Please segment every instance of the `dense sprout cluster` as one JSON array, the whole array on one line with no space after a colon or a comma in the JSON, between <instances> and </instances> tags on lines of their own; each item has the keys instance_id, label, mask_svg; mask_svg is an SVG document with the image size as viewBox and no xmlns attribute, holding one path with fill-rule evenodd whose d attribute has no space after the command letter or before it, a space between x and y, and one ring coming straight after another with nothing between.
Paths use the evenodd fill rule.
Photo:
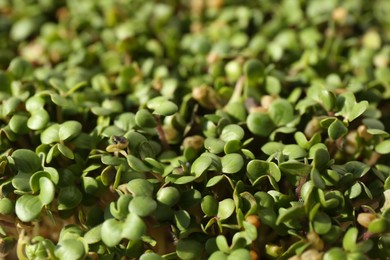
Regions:
<instances>
[{"instance_id":1,"label":"dense sprout cluster","mask_svg":"<svg viewBox=\"0 0 390 260\"><path fill-rule=\"evenodd\" d=\"M0 0L0 257L27 259L226 259L385 259L390 256L390 37L390 1L320 0L245 0L119 0L115 1L75 0Z\"/></svg>"}]
</instances>

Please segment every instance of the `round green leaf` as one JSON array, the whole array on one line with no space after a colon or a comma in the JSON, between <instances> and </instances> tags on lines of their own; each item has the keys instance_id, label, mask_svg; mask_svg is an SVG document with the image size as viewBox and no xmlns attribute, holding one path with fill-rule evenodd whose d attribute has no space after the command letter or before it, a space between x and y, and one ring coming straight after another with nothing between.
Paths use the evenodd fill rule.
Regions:
<instances>
[{"instance_id":1,"label":"round green leaf","mask_svg":"<svg viewBox=\"0 0 390 260\"><path fill-rule=\"evenodd\" d=\"M271 103L269 110L269 113L272 120L277 126L285 125L290 122L294 119L294 111L292 106L289 101L288 101L284 99L277 99Z\"/></svg>"},{"instance_id":2,"label":"round green leaf","mask_svg":"<svg viewBox=\"0 0 390 260\"><path fill-rule=\"evenodd\" d=\"M375 151L381 154L389 154L390 152L390 140L388 140L390 139L386 140L382 142L377 145L376 144Z\"/></svg>"},{"instance_id":3,"label":"round green leaf","mask_svg":"<svg viewBox=\"0 0 390 260\"><path fill-rule=\"evenodd\" d=\"M59 210L63 210L75 208L81 201L82 199L82 194L81 192L77 187L72 185L73 186L68 186L61 189L58 196L58 203L59 201L58 208Z\"/></svg>"},{"instance_id":4,"label":"round green leaf","mask_svg":"<svg viewBox=\"0 0 390 260\"><path fill-rule=\"evenodd\" d=\"M248 128L252 133L264 137L269 136L276 126L270 117L267 113L254 112L249 115L246 120Z\"/></svg>"},{"instance_id":5,"label":"round green leaf","mask_svg":"<svg viewBox=\"0 0 390 260\"><path fill-rule=\"evenodd\" d=\"M332 226L332 223L330 218L327 214L322 212L318 212L315 216L313 222L313 226L316 233L320 234L320 235L328 233Z\"/></svg>"},{"instance_id":6,"label":"round green leaf","mask_svg":"<svg viewBox=\"0 0 390 260\"><path fill-rule=\"evenodd\" d=\"M200 259L203 252L203 245L199 242L197 240L189 239L181 239L176 246L176 250L177 256L181 259L185 260Z\"/></svg>"},{"instance_id":7,"label":"round green leaf","mask_svg":"<svg viewBox=\"0 0 390 260\"><path fill-rule=\"evenodd\" d=\"M107 246L112 247L116 246L121 241L122 237L122 223L117 220L112 218L105 221L102 225L101 232L101 236L102 240Z\"/></svg>"},{"instance_id":8,"label":"round green leaf","mask_svg":"<svg viewBox=\"0 0 390 260\"><path fill-rule=\"evenodd\" d=\"M33 220L37 218L39 215L43 206L43 205L39 197L27 194L22 196L16 201L15 208L15 212L19 219L24 222L28 222Z\"/></svg>"},{"instance_id":9,"label":"round green leaf","mask_svg":"<svg viewBox=\"0 0 390 260\"><path fill-rule=\"evenodd\" d=\"M163 204L168 206L171 207L180 201L180 193L177 188L173 187L164 187L157 192L157 201L158 201Z\"/></svg>"},{"instance_id":10,"label":"round green leaf","mask_svg":"<svg viewBox=\"0 0 390 260\"><path fill-rule=\"evenodd\" d=\"M135 179L128 182L127 186L127 190L135 196L152 196L154 188L152 183L144 179Z\"/></svg>"},{"instance_id":11,"label":"round green leaf","mask_svg":"<svg viewBox=\"0 0 390 260\"><path fill-rule=\"evenodd\" d=\"M156 107L154 109L153 114L155 114L165 116L169 116L175 114L178 110L178 106L174 103L170 101L164 101Z\"/></svg>"},{"instance_id":12,"label":"round green leaf","mask_svg":"<svg viewBox=\"0 0 390 260\"><path fill-rule=\"evenodd\" d=\"M249 250L248 250L244 248L240 248L235 250L229 255L227 259L230 260L242 259L240 260L248 259L252 259L250 254Z\"/></svg>"},{"instance_id":13,"label":"round green leaf","mask_svg":"<svg viewBox=\"0 0 390 260\"><path fill-rule=\"evenodd\" d=\"M224 175L219 175L215 176L208 180L207 185L206 183L206 187L212 187L214 186L224 179Z\"/></svg>"},{"instance_id":14,"label":"round green leaf","mask_svg":"<svg viewBox=\"0 0 390 260\"><path fill-rule=\"evenodd\" d=\"M301 176L307 176L309 175L311 170L311 166L297 161L288 161L279 164L279 168L282 172L287 173L292 175Z\"/></svg>"},{"instance_id":15,"label":"round green leaf","mask_svg":"<svg viewBox=\"0 0 390 260\"><path fill-rule=\"evenodd\" d=\"M5 215L10 215L14 214L15 208L14 203L8 198L3 198L1 199L0 200L0 214Z\"/></svg>"},{"instance_id":16,"label":"round green leaf","mask_svg":"<svg viewBox=\"0 0 390 260\"><path fill-rule=\"evenodd\" d=\"M213 162L211 158L207 156L201 156L195 160L191 166L191 173L194 173L196 177L198 177L204 173L210 166L212 163Z\"/></svg>"},{"instance_id":17,"label":"round green leaf","mask_svg":"<svg viewBox=\"0 0 390 260\"><path fill-rule=\"evenodd\" d=\"M191 222L191 217L189 213L187 211L183 210L179 210L175 212L174 217L176 224L177 227L179 227L179 229L184 230L188 228Z\"/></svg>"},{"instance_id":18,"label":"round green leaf","mask_svg":"<svg viewBox=\"0 0 390 260\"><path fill-rule=\"evenodd\" d=\"M45 104L45 100L40 96L35 95L35 96L30 97L26 102L25 104L26 110L32 113L35 111L42 110Z\"/></svg>"},{"instance_id":19,"label":"round green leaf","mask_svg":"<svg viewBox=\"0 0 390 260\"><path fill-rule=\"evenodd\" d=\"M29 130L27 126L28 117L26 115L20 114L14 114L9 122L9 126L11 130L12 131L17 134L24 134L28 133Z\"/></svg>"},{"instance_id":20,"label":"round green leaf","mask_svg":"<svg viewBox=\"0 0 390 260\"><path fill-rule=\"evenodd\" d=\"M33 73L33 66L27 61L20 57L16 57L11 61L9 66L8 69L16 79L21 79L25 78L29 76ZM20 32L22 28L23 28L31 27L34 22L29 19L21 19L15 23L11 31L11 35L15 35L16 33L16 32ZM22 23L23 23L23 27L22 27ZM13 37L16 38L15 36ZM16 37L19 38L21 37Z\"/></svg>"},{"instance_id":21,"label":"round green leaf","mask_svg":"<svg viewBox=\"0 0 390 260\"><path fill-rule=\"evenodd\" d=\"M227 260L228 258L228 254L227 256L224 252L220 251L216 251L214 252L210 255L209 260Z\"/></svg>"},{"instance_id":22,"label":"round green leaf","mask_svg":"<svg viewBox=\"0 0 390 260\"><path fill-rule=\"evenodd\" d=\"M74 154L72 150L65 145L61 143L58 143L57 146L60 153L66 157L70 159L74 159Z\"/></svg>"},{"instance_id":23,"label":"round green leaf","mask_svg":"<svg viewBox=\"0 0 390 260\"><path fill-rule=\"evenodd\" d=\"M74 239L68 239L60 241L55 250L55 255L60 259L84 259L87 253L86 250L84 243L82 241Z\"/></svg>"},{"instance_id":24,"label":"round green leaf","mask_svg":"<svg viewBox=\"0 0 390 260\"><path fill-rule=\"evenodd\" d=\"M347 259L347 255L345 251L341 248L335 247L333 247L324 254L323 259L324 260L332 260Z\"/></svg>"},{"instance_id":25,"label":"round green leaf","mask_svg":"<svg viewBox=\"0 0 390 260\"><path fill-rule=\"evenodd\" d=\"M142 127L149 128L153 128L157 126L157 123L155 118L154 117L148 110L144 109L139 109L141 110L138 110L135 116L135 121L138 126L144 128Z\"/></svg>"},{"instance_id":26,"label":"round green leaf","mask_svg":"<svg viewBox=\"0 0 390 260\"><path fill-rule=\"evenodd\" d=\"M257 59L249 59L244 65L244 72L247 77L247 78L250 83L254 83L264 76L264 64Z\"/></svg>"},{"instance_id":27,"label":"round green leaf","mask_svg":"<svg viewBox=\"0 0 390 260\"><path fill-rule=\"evenodd\" d=\"M202 210L206 216L210 217L215 216L217 215L218 211L218 201L213 197L215 196L207 195L206 196L202 198L201 205Z\"/></svg>"},{"instance_id":28,"label":"round green leaf","mask_svg":"<svg viewBox=\"0 0 390 260\"><path fill-rule=\"evenodd\" d=\"M89 244L93 244L98 242L102 240L101 232L102 228L102 224L95 226L85 233L84 238L85 242Z\"/></svg>"},{"instance_id":29,"label":"round green leaf","mask_svg":"<svg viewBox=\"0 0 390 260\"><path fill-rule=\"evenodd\" d=\"M271 76L267 76L266 79L266 90L268 94L275 95L279 94L281 90L281 84L278 78Z\"/></svg>"},{"instance_id":30,"label":"round green leaf","mask_svg":"<svg viewBox=\"0 0 390 260\"><path fill-rule=\"evenodd\" d=\"M60 125L60 127L58 131L58 135L59 139L64 141L75 137L80 134L81 130L82 130L82 126L79 122L75 121L68 121Z\"/></svg>"},{"instance_id":31,"label":"round green leaf","mask_svg":"<svg viewBox=\"0 0 390 260\"><path fill-rule=\"evenodd\" d=\"M130 154L126 157L129 166L136 171L141 172L146 172L150 170L150 168L141 160L135 156L131 154Z\"/></svg>"},{"instance_id":32,"label":"round green leaf","mask_svg":"<svg viewBox=\"0 0 390 260\"><path fill-rule=\"evenodd\" d=\"M60 141L59 134L60 125L58 124L53 124L44 130L41 134L41 142L44 144L49 144L53 143L58 142Z\"/></svg>"},{"instance_id":33,"label":"round green leaf","mask_svg":"<svg viewBox=\"0 0 390 260\"><path fill-rule=\"evenodd\" d=\"M12 155L13 160L15 161L15 165L19 171L26 173L33 173L37 171L41 168L41 161L37 154L30 150L26 149L19 149L15 151L14 151Z\"/></svg>"},{"instance_id":34,"label":"round green leaf","mask_svg":"<svg viewBox=\"0 0 390 260\"><path fill-rule=\"evenodd\" d=\"M94 178L86 176L81 178L83 179L82 180L84 191L89 194L93 194L98 190L99 186L98 181Z\"/></svg>"},{"instance_id":35,"label":"round green leaf","mask_svg":"<svg viewBox=\"0 0 390 260\"><path fill-rule=\"evenodd\" d=\"M330 125L328 129L328 134L331 139L336 140L341 137L347 134L348 133L348 129L344 124L343 122L338 119L335 119Z\"/></svg>"},{"instance_id":36,"label":"round green leaf","mask_svg":"<svg viewBox=\"0 0 390 260\"><path fill-rule=\"evenodd\" d=\"M342 242L343 244L343 248L348 251L354 251L356 248L356 239L357 241L359 231L358 230L356 227L350 227L345 234Z\"/></svg>"},{"instance_id":37,"label":"round green leaf","mask_svg":"<svg viewBox=\"0 0 390 260\"><path fill-rule=\"evenodd\" d=\"M34 110L33 112L30 113L32 114L30 118L28 119L27 124L28 128L34 130L40 130L44 128L48 123L50 119L50 117L47 111L42 109L38 110Z\"/></svg>"},{"instance_id":38,"label":"round green leaf","mask_svg":"<svg viewBox=\"0 0 390 260\"><path fill-rule=\"evenodd\" d=\"M149 196L136 196L130 201L129 206L129 211L141 217L145 217L150 215L151 214L156 210L157 206L157 204L155 200Z\"/></svg>"},{"instance_id":39,"label":"round green leaf","mask_svg":"<svg viewBox=\"0 0 390 260\"><path fill-rule=\"evenodd\" d=\"M218 209L217 217L221 220L227 219L228 218L234 213L235 209L235 204L233 200L234 199L227 198L229 199L225 199L219 202Z\"/></svg>"},{"instance_id":40,"label":"round green leaf","mask_svg":"<svg viewBox=\"0 0 390 260\"><path fill-rule=\"evenodd\" d=\"M230 124L230 125L225 126L222 131L220 137L220 139L226 142L233 140L241 140L244 136L244 130L238 125L234 124Z\"/></svg>"},{"instance_id":41,"label":"round green leaf","mask_svg":"<svg viewBox=\"0 0 390 260\"><path fill-rule=\"evenodd\" d=\"M143 220L136 214L130 212L125 220L123 224L122 237L131 240L140 240L145 234L147 230L147 227Z\"/></svg>"},{"instance_id":42,"label":"round green leaf","mask_svg":"<svg viewBox=\"0 0 390 260\"><path fill-rule=\"evenodd\" d=\"M204 147L211 153L218 154L224 151L224 148L225 142L220 139L218 139L213 137L209 137L205 139L204 143Z\"/></svg>"},{"instance_id":43,"label":"round green leaf","mask_svg":"<svg viewBox=\"0 0 390 260\"><path fill-rule=\"evenodd\" d=\"M237 140L233 140L226 142L226 143L224 147L224 151L226 155L227 154L238 152L241 150L242 145L241 141Z\"/></svg>"},{"instance_id":44,"label":"round green leaf","mask_svg":"<svg viewBox=\"0 0 390 260\"><path fill-rule=\"evenodd\" d=\"M230 153L232 154L228 154L221 158L222 168L222 172L225 173L230 174L235 173L241 170L244 165L244 160L243 158L240 154L236 153Z\"/></svg>"},{"instance_id":45,"label":"round green leaf","mask_svg":"<svg viewBox=\"0 0 390 260\"><path fill-rule=\"evenodd\" d=\"M262 161L264 160L256 160L258 159L250 161L247 165L247 174L252 183L254 183L258 178L262 176L269 175L273 177L277 182L280 180L281 176L279 168L272 162Z\"/></svg>"},{"instance_id":46,"label":"round green leaf","mask_svg":"<svg viewBox=\"0 0 390 260\"><path fill-rule=\"evenodd\" d=\"M43 205L47 205L51 203L53 201L55 194L55 187L53 183L50 179L46 177L43 177L39 179L40 192L39 197Z\"/></svg>"},{"instance_id":47,"label":"round green leaf","mask_svg":"<svg viewBox=\"0 0 390 260\"><path fill-rule=\"evenodd\" d=\"M388 224L387 220L380 218L374 220L369 224L368 229L368 231L371 233L376 234L385 232L388 228L389 225Z\"/></svg>"},{"instance_id":48,"label":"round green leaf","mask_svg":"<svg viewBox=\"0 0 390 260\"><path fill-rule=\"evenodd\" d=\"M157 254L152 252L147 252L143 254L142 254L139 259L140 260L163 260L164 258Z\"/></svg>"}]
</instances>

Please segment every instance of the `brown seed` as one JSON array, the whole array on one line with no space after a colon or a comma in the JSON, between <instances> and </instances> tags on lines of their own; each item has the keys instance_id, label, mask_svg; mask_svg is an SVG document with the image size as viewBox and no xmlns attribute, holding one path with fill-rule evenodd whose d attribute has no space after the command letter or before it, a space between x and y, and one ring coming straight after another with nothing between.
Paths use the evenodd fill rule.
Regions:
<instances>
[{"instance_id":1,"label":"brown seed","mask_svg":"<svg viewBox=\"0 0 390 260\"><path fill-rule=\"evenodd\" d=\"M245 220L256 227L257 229L260 228L261 223L259 217L256 215L250 215L248 216L247 216Z\"/></svg>"}]
</instances>

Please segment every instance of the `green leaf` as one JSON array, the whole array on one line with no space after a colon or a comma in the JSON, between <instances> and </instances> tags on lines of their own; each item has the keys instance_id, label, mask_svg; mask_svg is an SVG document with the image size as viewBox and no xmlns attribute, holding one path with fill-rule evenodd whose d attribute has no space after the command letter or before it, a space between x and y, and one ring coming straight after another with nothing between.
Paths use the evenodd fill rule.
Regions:
<instances>
[{"instance_id":1,"label":"green leaf","mask_svg":"<svg viewBox=\"0 0 390 260\"><path fill-rule=\"evenodd\" d=\"M349 122L353 121L355 119L365 112L368 107L368 101L364 100L357 103L354 94L350 92L348 92L339 96L337 100L338 106L343 108L342 109L334 115L338 116L340 115L345 117Z\"/></svg>"},{"instance_id":2,"label":"green leaf","mask_svg":"<svg viewBox=\"0 0 390 260\"><path fill-rule=\"evenodd\" d=\"M162 260L165 259L161 256L155 253L151 252L146 252L140 256L139 260Z\"/></svg>"},{"instance_id":3,"label":"green leaf","mask_svg":"<svg viewBox=\"0 0 390 260\"><path fill-rule=\"evenodd\" d=\"M265 137L270 135L271 133L276 127L274 123L270 117L267 113L254 112L254 113L249 114L246 121L248 128L253 134Z\"/></svg>"},{"instance_id":4,"label":"green leaf","mask_svg":"<svg viewBox=\"0 0 390 260\"><path fill-rule=\"evenodd\" d=\"M224 151L224 148L225 142L220 139L218 139L213 137L209 137L205 139L204 143L204 147L211 153L218 154Z\"/></svg>"},{"instance_id":5,"label":"green leaf","mask_svg":"<svg viewBox=\"0 0 390 260\"><path fill-rule=\"evenodd\" d=\"M266 90L268 94L273 95L278 95L280 93L281 89L281 84L278 78L277 78L273 76L267 76L266 79Z\"/></svg>"},{"instance_id":6,"label":"green leaf","mask_svg":"<svg viewBox=\"0 0 390 260\"><path fill-rule=\"evenodd\" d=\"M37 171L41 168L41 161L37 154L30 150L26 149L19 149L15 151L14 151L12 155L13 160L15 161L15 165L19 171L26 173L33 173Z\"/></svg>"},{"instance_id":7,"label":"green leaf","mask_svg":"<svg viewBox=\"0 0 390 260\"><path fill-rule=\"evenodd\" d=\"M218 201L213 197L215 196L207 195L206 196L202 198L201 205L202 210L204 214L208 217L216 216L218 213Z\"/></svg>"},{"instance_id":8,"label":"green leaf","mask_svg":"<svg viewBox=\"0 0 390 260\"><path fill-rule=\"evenodd\" d=\"M345 234L342 243L343 243L343 247L345 250L353 252L356 248L356 242L358 235L358 229L354 227L350 227Z\"/></svg>"},{"instance_id":9,"label":"green leaf","mask_svg":"<svg viewBox=\"0 0 390 260\"><path fill-rule=\"evenodd\" d=\"M389 229L389 225L388 221L382 218L379 218L374 220L369 224L368 229L368 231L373 234L379 234L385 232Z\"/></svg>"},{"instance_id":10,"label":"green leaf","mask_svg":"<svg viewBox=\"0 0 390 260\"><path fill-rule=\"evenodd\" d=\"M279 214L276 220L276 225L280 225L281 224L291 220L294 219L302 217L304 213L303 206L294 206L287 209L281 210L279 210Z\"/></svg>"},{"instance_id":11,"label":"green leaf","mask_svg":"<svg viewBox=\"0 0 390 260\"><path fill-rule=\"evenodd\" d=\"M17 134L24 134L28 133L29 130L27 126L28 117L26 115L17 113L19 114L14 114L9 122L9 126L12 131Z\"/></svg>"},{"instance_id":12,"label":"green leaf","mask_svg":"<svg viewBox=\"0 0 390 260\"><path fill-rule=\"evenodd\" d=\"M187 211L183 210L179 210L175 212L174 217L176 225L180 230L185 230L190 226L191 222L191 216Z\"/></svg>"},{"instance_id":13,"label":"green leaf","mask_svg":"<svg viewBox=\"0 0 390 260\"><path fill-rule=\"evenodd\" d=\"M196 177L198 177L202 175L211 165L213 162L211 158L207 156L201 156L195 160L191 166L191 173L195 174Z\"/></svg>"},{"instance_id":14,"label":"green leaf","mask_svg":"<svg viewBox=\"0 0 390 260\"><path fill-rule=\"evenodd\" d=\"M155 211L157 207L157 203L154 199L149 196L136 196L130 201L129 206L129 211L141 217L145 217L150 215Z\"/></svg>"},{"instance_id":15,"label":"green leaf","mask_svg":"<svg viewBox=\"0 0 390 260\"><path fill-rule=\"evenodd\" d=\"M277 182L281 179L281 176L279 168L275 165L275 163L256 159L251 161L247 164L247 174L252 183L256 181L259 177L266 175L272 176Z\"/></svg>"},{"instance_id":16,"label":"green leaf","mask_svg":"<svg viewBox=\"0 0 390 260\"><path fill-rule=\"evenodd\" d=\"M98 242L102 240L101 232L102 228L102 224L95 226L90 229L90 230L85 233L84 238L84 239L87 244L93 244Z\"/></svg>"},{"instance_id":17,"label":"green leaf","mask_svg":"<svg viewBox=\"0 0 390 260\"><path fill-rule=\"evenodd\" d=\"M135 156L131 154L130 154L126 157L129 166L136 171L141 172L146 172L150 171L150 168L141 160Z\"/></svg>"},{"instance_id":18,"label":"green leaf","mask_svg":"<svg viewBox=\"0 0 390 260\"><path fill-rule=\"evenodd\" d=\"M313 221L313 225L315 232L319 234L319 235L323 235L327 233L331 230L332 224L330 217L325 213L321 212L318 212L315 216Z\"/></svg>"},{"instance_id":19,"label":"green leaf","mask_svg":"<svg viewBox=\"0 0 390 260\"><path fill-rule=\"evenodd\" d=\"M44 144L49 144L53 143L58 142L60 141L59 134L60 125L58 124L53 124L44 130L41 134L41 142Z\"/></svg>"},{"instance_id":20,"label":"green leaf","mask_svg":"<svg viewBox=\"0 0 390 260\"><path fill-rule=\"evenodd\" d=\"M145 109L142 109L138 110L135 116L135 121L138 126L144 128L153 128L157 126L157 122L153 115L147 110Z\"/></svg>"},{"instance_id":21,"label":"green leaf","mask_svg":"<svg viewBox=\"0 0 390 260\"><path fill-rule=\"evenodd\" d=\"M75 137L81 133L82 126L79 122L75 121L68 121L60 125L58 132L58 135L59 139L65 141L71 139Z\"/></svg>"},{"instance_id":22,"label":"green leaf","mask_svg":"<svg viewBox=\"0 0 390 260\"><path fill-rule=\"evenodd\" d=\"M241 141L237 140L233 140L226 142L226 143L224 147L224 151L226 155L227 154L238 152L241 150L242 145Z\"/></svg>"},{"instance_id":23,"label":"green leaf","mask_svg":"<svg viewBox=\"0 0 390 260\"><path fill-rule=\"evenodd\" d=\"M335 247L333 247L324 254L323 259L324 260L334 260L343 259L347 259L347 255L345 251L341 248Z\"/></svg>"},{"instance_id":24,"label":"green leaf","mask_svg":"<svg viewBox=\"0 0 390 260\"><path fill-rule=\"evenodd\" d=\"M60 191L58 197L58 203L59 201L58 208L59 210L63 210L75 208L81 201L82 199L82 194L80 190L75 186L71 185L73 186L68 186L60 189Z\"/></svg>"},{"instance_id":25,"label":"green leaf","mask_svg":"<svg viewBox=\"0 0 390 260\"><path fill-rule=\"evenodd\" d=\"M101 233L102 241L109 247L113 247L117 245L122 239L122 223L117 220L112 218L107 220L102 224Z\"/></svg>"},{"instance_id":26,"label":"green leaf","mask_svg":"<svg viewBox=\"0 0 390 260\"><path fill-rule=\"evenodd\" d=\"M171 187L164 187L160 189L157 193L157 195L156 199L161 203L170 207L171 207L178 203L180 199L180 193L178 189L174 187L170 186Z\"/></svg>"},{"instance_id":27,"label":"green leaf","mask_svg":"<svg viewBox=\"0 0 390 260\"><path fill-rule=\"evenodd\" d=\"M50 117L47 111L42 109L38 110L34 110L32 113L31 111L31 117L28 119L27 124L28 128L34 130L41 130L46 127L47 124L49 123Z\"/></svg>"},{"instance_id":28,"label":"green leaf","mask_svg":"<svg viewBox=\"0 0 390 260\"><path fill-rule=\"evenodd\" d=\"M236 153L230 153L232 154L228 154L221 158L222 168L222 172L225 173L230 174L235 173L241 170L244 165L244 160L240 154Z\"/></svg>"},{"instance_id":29,"label":"green leaf","mask_svg":"<svg viewBox=\"0 0 390 260\"><path fill-rule=\"evenodd\" d=\"M65 145L61 143L58 143L57 146L60 153L66 157L70 159L74 159L74 154L72 150Z\"/></svg>"},{"instance_id":30,"label":"green leaf","mask_svg":"<svg viewBox=\"0 0 390 260\"><path fill-rule=\"evenodd\" d=\"M55 250L55 255L60 259L84 259L87 253L87 249L86 249L84 244L82 241L73 239L68 239L60 241Z\"/></svg>"},{"instance_id":31,"label":"green leaf","mask_svg":"<svg viewBox=\"0 0 390 260\"><path fill-rule=\"evenodd\" d=\"M15 78L19 80L30 76L33 72L33 66L27 61L20 57L15 57L10 63L9 68L8 66L8 71L10 71ZM23 28L27 28L27 26L31 27L31 23L35 23L32 21L27 22L25 19L22 19L17 22L14 25L11 31L11 35L15 35L13 36L15 37L16 30L20 31L23 21ZM18 27L17 29L15 28Z\"/></svg>"},{"instance_id":32,"label":"green leaf","mask_svg":"<svg viewBox=\"0 0 390 260\"><path fill-rule=\"evenodd\" d=\"M25 222L29 222L35 220L39 215L43 206L43 205L39 197L27 194L26 194L17 199L15 206L15 212L17 216L21 221Z\"/></svg>"},{"instance_id":33,"label":"green leaf","mask_svg":"<svg viewBox=\"0 0 390 260\"><path fill-rule=\"evenodd\" d=\"M321 148L318 149L317 148L314 154L313 165L313 167L321 171L322 170L326 169L326 168L328 165L330 158L329 152L325 149Z\"/></svg>"},{"instance_id":34,"label":"green leaf","mask_svg":"<svg viewBox=\"0 0 390 260\"><path fill-rule=\"evenodd\" d=\"M233 200L233 199L228 198L219 202L218 206L218 210L217 217L221 220L227 219L228 218L234 213L235 209L235 204Z\"/></svg>"},{"instance_id":35,"label":"green leaf","mask_svg":"<svg viewBox=\"0 0 390 260\"><path fill-rule=\"evenodd\" d=\"M244 65L244 72L250 84L254 84L255 83L264 76L264 69L265 67L263 63L257 59L249 59Z\"/></svg>"},{"instance_id":36,"label":"green leaf","mask_svg":"<svg viewBox=\"0 0 390 260\"><path fill-rule=\"evenodd\" d=\"M43 205L47 205L51 203L53 201L55 194L55 187L53 183L50 179L46 177L43 177L39 179L40 192L39 197Z\"/></svg>"},{"instance_id":37,"label":"green leaf","mask_svg":"<svg viewBox=\"0 0 390 260\"><path fill-rule=\"evenodd\" d=\"M244 136L244 130L239 125L231 124L226 126L222 129L222 131L220 137L221 140L225 142L227 142L233 140L241 140Z\"/></svg>"},{"instance_id":38,"label":"green leaf","mask_svg":"<svg viewBox=\"0 0 390 260\"><path fill-rule=\"evenodd\" d=\"M1 199L0 200L0 214L5 215L10 215L14 214L15 210L15 206L13 201L12 201L8 198L3 198Z\"/></svg>"},{"instance_id":39,"label":"green leaf","mask_svg":"<svg viewBox=\"0 0 390 260\"><path fill-rule=\"evenodd\" d=\"M336 140L341 137L347 134L348 133L348 129L344 124L343 122L338 119L336 119L330 125L328 129L328 134L331 139Z\"/></svg>"},{"instance_id":40,"label":"green leaf","mask_svg":"<svg viewBox=\"0 0 390 260\"><path fill-rule=\"evenodd\" d=\"M206 187L212 187L214 186L224 179L224 176L222 175L218 175L216 176L215 176L208 180L207 185L206 183Z\"/></svg>"},{"instance_id":41,"label":"green leaf","mask_svg":"<svg viewBox=\"0 0 390 260\"><path fill-rule=\"evenodd\" d=\"M180 239L177 244L176 247L176 252L177 256L181 259L200 259L202 255L203 251L203 245L199 242L196 240L187 238L185 239Z\"/></svg>"},{"instance_id":42,"label":"green leaf","mask_svg":"<svg viewBox=\"0 0 390 260\"><path fill-rule=\"evenodd\" d=\"M170 116L175 114L178 110L178 106L174 103L170 101L165 101L161 103L161 104L154 108L153 114L155 114L165 116Z\"/></svg>"},{"instance_id":43,"label":"green leaf","mask_svg":"<svg viewBox=\"0 0 390 260\"><path fill-rule=\"evenodd\" d=\"M282 152L284 145L282 143L278 142L269 142L265 144L261 147L261 149L265 154L269 155L269 156L274 154L278 152Z\"/></svg>"},{"instance_id":44,"label":"green leaf","mask_svg":"<svg viewBox=\"0 0 390 260\"><path fill-rule=\"evenodd\" d=\"M301 176L308 176L310 173L312 167L309 165L296 161L288 161L286 162L280 163L278 166L281 171L292 175Z\"/></svg>"},{"instance_id":45,"label":"green leaf","mask_svg":"<svg viewBox=\"0 0 390 260\"><path fill-rule=\"evenodd\" d=\"M123 224L122 231L122 237L131 240L139 240L146 234L147 228L147 227L143 220L137 215L130 212L125 220Z\"/></svg>"},{"instance_id":46,"label":"green leaf","mask_svg":"<svg viewBox=\"0 0 390 260\"><path fill-rule=\"evenodd\" d=\"M152 196L154 188L152 183L144 179L135 179L128 182L127 186L127 190L135 196Z\"/></svg>"},{"instance_id":47,"label":"green leaf","mask_svg":"<svg viewBox=\"0 0 390 260\"><path fill-rule=\"evenodd\" d=\"M284 99L277 99L271 103L269 110L269 113L272 120L277 126L280 126L285 125L290 122L294 119L294 110L290 102Z\"/></svg>"},{"instance_id":48,"label":"green leaf","mask_svg":"<svg viewBox=\"0 0 390 260\"><path fill-rule=\"evenodd\" d=\"M388 140L390 139L386 140L380 143L375 146L375 151L381 154L389 154L390 152L390 140Z\"/></svg>"}]
</instances>

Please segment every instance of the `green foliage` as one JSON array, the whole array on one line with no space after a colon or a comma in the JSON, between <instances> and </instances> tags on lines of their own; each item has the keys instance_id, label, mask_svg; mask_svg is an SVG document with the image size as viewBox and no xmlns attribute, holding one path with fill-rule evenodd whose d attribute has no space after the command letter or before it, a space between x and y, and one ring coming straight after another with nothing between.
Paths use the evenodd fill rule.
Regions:
<instances>
[{"instance_id":1,"label":"green foliage","mask_svg":"<svg viewBox=\"0 0 390 260\"><path fill-rule=\"evenodd\" d=\"M66 0L24 1L0 1L0 255L21 259L290 259L387 259L390 254L390 124L389 105L390 93L389 46L390 4L387 0L364 1L293 1L229 1L225 0L189 1L122 1Z\"/></svg>"}]
</instances>

